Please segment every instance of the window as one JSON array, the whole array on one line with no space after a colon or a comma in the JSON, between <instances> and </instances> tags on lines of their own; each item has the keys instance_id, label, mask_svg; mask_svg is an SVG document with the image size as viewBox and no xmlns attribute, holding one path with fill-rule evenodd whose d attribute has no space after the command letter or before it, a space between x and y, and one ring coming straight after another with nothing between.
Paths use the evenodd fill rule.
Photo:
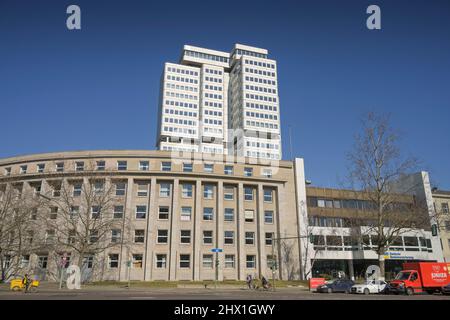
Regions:
<instances>
[{"instance_id":1,"label":"window","mask_svg":"<svg viewBox=\"0 0 450 320\"><path fill-rule=\"evenodd\" d=\"M268 245L272 245L273 237L274 234L270 232L271 233L265 233L265 244Z\"/></svg>"},{"instance_id":2,"label":"window","mask_svg":"<svg viewBox=\"0 0 450 320\"><path fill-rule=\"evenodd\" d=\"M251 177L253 174L253 168L247 167L245 167L244 170L244 176L249 177Z\"/></svg>"},{"instance_id":3,"label":"window","mask_svg":"<svg viewBox=\"0 0 450 320\"><path fill-rule=\"evenodd\" d=\"M225 208L224 211L224 221L234 221L234 209L232 208Z\"/></svg>"},{"instance_id":4,"label":"window","mask_svg":"<svg viewBox=\"0 0 450 320\"><path fill-rule=\"evenodd\" d=\"M252 210L245 210L244 213L245 222L254 222L254 211Z\"/></svg>"},{"instance_id":5,"label":"window","mask_svg":"<svg viewBox=\"0 0 450 320\"><path fill-rule=\"evenodd\" d=\"M64 170L64 164L63 162L59 162L57 163L56 164L56 172L63 172Z\"/></svg>"},{"instance_id":6,"label":"window","mask_svg":"<svg viewBox=\"0 0 450 320\"><path fill-rule=\"evenodd\" d=\"M171 186L169 183L160 183L160 197L168 197L170 196L170 192Z\"/></svg>"},{"instance_id":7,"label":"window","mask_svg":"<svg viewBox=\"0 0 450 320\"><path fill-rule=\"evenodd\" d=\"M11 175L11 167L7 167L6 169L5 167L4 174L4 175L8 176Z\"/></svg>"},{"instance_id":8,"label":"window","mask_svg":"<svg viewBox=\"0 0 450 320\"><path fill-rule=\"evenodd\" d=\"M134 242L137 243L144 243L145 235L145 230L139 229L140 230L135 230Z\"/></svg>"},{"instance_id":9,"label":"window","mask_svg":"<svg viewBox=\"0 0 450 320\"><path fill-rule=\"evenodd\" d=\"M136 208L136 219L145 219L146 217L147 210L147 206L145 205L137 205Z\"/></svg>"},{"instance_id":10,"label":"window","mask_svg":"<svg viewBox=\"0 0 450 320\"><path fill-rule=\"evenodd\" d=\"M21 268L25 268L29 266L30 259L30 255L23 255L21 259L21 263L20 264Z\"/></svg>"},{"instance_id":11,"label":"window","mask_svg":"<svg viewBox=\"0 0 450 320\"><path fill-rule=\"evenodd\" d=\"M31 220L37 220L37 214L38 212L36 208L34 208L33 210L32 208L31 216Z\"/></svg>"},{"instance_id":12,"label":"window","mask_svg":"<svg viewBox=\"0 0 450 320\"><path fill-rule=\"evenodd\" d=\"M89 243L94 243L98 242L99 238L99 234L98 230L90 230L89 233Z\"/></svg>"},{"instance_id":13,"label":"window","mask_svg":"<svg viewBox=\"0 0 450 320\"><path fill-rule=\"evenodd\" d=\"M109 268L118 268L119 260L119 255L117 254L109 254Z\"/></svg>"},{"instance_id":14,"label":"window","mask_svg":"<svg viewBox=\"0 0 450 320\"><path fill-rule=\"evenodd\" d=\"M263 176L267 178L271 178L272 176L272 170L270 169L263 169Z\"/></svg>"},{"instance_id":15,"label":"window","mask_svg":"<svg viewBox=\"0 0 450 320\"><path fill-rule=\"evenodd\" d=\"M101 207L99 206L92 206L91 209L91 215L92 219L99 219L101 214Z\"/></svg>"},{"instance_id":16,"label":"window","mask_svg":"<svg viewBox=\"0 0 450 320\"><path fill-rule=\"evenodd\" d=\"M93 185L94 193L97 194L102 194L104 191L104 183L100 181L96 181L96 183L95 181Z\"/></svg>"},{"instance_id":17,"label":"window","mask_svg":"<svg viewBox=\"0 0 450 320\"><path fill-rule=\"evenodd\" d=\"M156 268L162 269L163 268L165 269L167 266L167 255L165 254L157 254L156 257Z\"/></svg>"},{"instance_id":18,"label":"window","mask_svg":"<svg viewBox=\"0 0 450 320\"><path fill-rule=\"evenodd\" d=\"M191 240L191 231L189 230L181 230L181 235L180 242L183 244L189 244Z\"/></svg>"},{"instance_id":19,"label":"window","mask_svg":"<svg viewBox=\"0 0 450 320\"><path fill-rule=\"evenodd\" d=\"M213 199L213 196L214 186L209 184L205 184L204 187L204 198L207 199Z\"/></svg>"},{"instance_id":20,"label":"window","mask_svg":"<svg viewBox=\"0 0 450 320\"><path fill-rule=\"evenodd\" d=\"M21 166L20 167L20 173L22 174L26 174L27 172L27 165L23 165Z\"/></svg>"},{"instance_id":21,"label":"window","mask_svg":"<svg viewBox=\"0 0 450 320\"><path fill-rule=\"evenodd\" d=\"M255 233L253 232L245 232L245 244L252 245L254 244L255 238Z\"/></svg>"},{"instance_id":22,"label":"window","mask_svg":"<svg viewBox=\"0 0 450 320\"><path fill-rule=\"evenodd\" d=\"M272 189L264 189L264 202L272 202L273 198L273 194Z\"/></svg>"},{"instance_id":23,"label":"window","mask_svg":"<svg viewBox=\"0 0 450 320\"><path fill-rule=\"evenodd\" d=\"M73 185L73 196L76 197L81 196L82 186L82 184L81 183L77 183Z\"/></svg>"},{"instance_id":24,"label":"window","mask_svg":"<svg viewBox=\"0 0 450 320\"><path fill-rule=\"evenodd\" d=\"M114 243L119 243L121 239L121 230L119 229L112 229L111 232L111 242Z\"/></svg>"},{"instance_id":25,"label":"window","mask_svg":"<svg viewBox=\"0 0 450 320\"><path fill-rule=\"evenodd\" d=\"M225 268L235 268L235 256L233 255L225 255Z\"/></svg>"},{"instance_id":26,"label":"window","mask_svg":"<svg viewBox=\"0 0 450 320\"><path fill-rule=\"evenodd\" d=\"M211 173L213 172L214 166L213 164L204 164L204 172Z\"/></svg>"},{"instance_id":27,"label":"window","mask_svg":"<svg viewBox=\"0 0 450 320\"><path fill-rule=\"evenodd\" d=\"M57 219L58 207L51 207L50 209L50 213L49 218L53 220L56 219Z\"/></svg>"},{"instance_id":28,"label":"window","mask_svg":"<svg viewBox=\"0 0 450 320\"><path fill-rule=\"evenodd\" d=\"M86 266L86 268L91 269L93 268L94 259L93 255L88 255L83 258L83 266Z\"/></svg>"},{"instance_id":29,"label":"window","mask_svg":"<svg viewBox=\"0 0 450 320\"><path fill-rule=\"evenodd\" d=\"M256 256L254 255L247 255L246 258L246 267L249 268L256 268Z\"/></svg>"},{"instance_id":30,"label":"window","mask_svg":"<svg viewBox=\"0 0 450 320\"><path fill-rule=\"evenodd\" d=\"M139 170L144 171L148 171L149 169L149 161L140 161L139 164Z\"/></svg>"},{"instance_id":31,"label":"window","mask_svg":"<svg viewBox=\"0 0 450 320\"><path fill-rule=\"evenodd\" d=\"M233 166L229 165L225 165L224 168L224 174L228 175L232 175L233 173Z\"/></svg>"},{"instance_id":32,"label":"window","mask_svg":"<svg viewBox=\"0 0 450 320\"><path fill-rule=\"evenodd\" d=\"M190 255L188 254L180 254L180 268L190 268Z\"/></svg>"},{"instance_id":33,"label":"window","mask_svg":"<svg viewBox=\"0 0 450 320\"><path fill-rule=\"evenodd\" d=\"M104 171L105 169L105 161L101 160L102 161L97 161L96 163L96 167L97 171Z\"/></svg>"},{"instance_id":34,"label":"window","mask_svg":"<svg viewBox=\"0 0 450 320\"><path fill-rule=\"evenodd\" d=\"M270 224L274 223L273 222L273 211L269 210L265 210L267 211L264 211L264 222Z\"/></svg>"},{"instance_id":35,"label":"window","mask_svg":"<svg viewBox=\"0 0 450 320\"><path fill-rule=\"evenodd\" d=\"M79 213L79 206L71 206L69 214L71 219L74 219L78 217Z\"/></svg>"},{"instance_id":36,"label":"window","mask_svg":"<svg viewBox=\"0 0 450 320\"><path fill-rule=\"evenodd\" d=\"M127 170L127 161L117 161L117 168L120 172L121 171Z\"/></svg>"},{"instance_id":37,"label":"window","mask_svg":"<svg viewBox=\"0 0 450 320\"><path fill-rule=\"evenodd\" d=\"M60 197L61 193L61 183L57 183L53 185L53 191L52 193L53 197Z\"/></svg>"},{"instance_id":38,"label":"window","mask_svg":"<svg viewBox=\"0 0 450 320\"><path fill-rule=\"evenodd\" d=\"M191 172L193 171L193 167L192 163L183 163L183 172Z\"/></svg>"},{"instance_id":39,"label":"window","mask_svg":"<svg viewBox=\"0 0 450 320\"><path fill-rule=\"evenodd\" d=\"M232 231L225 231L224 234L224 244L233 244L234 242L234 232Z\"/></svg>"},{"instance_id":40,"label":"window","mask_svg":"<svg viewBox=\"0 0 450 320\"><path fill-rule=\"evenodd\" d=\"M171 162L162 162L161 165L161 170L164 171L171 171Z\"/></svg>"},{"instance_id":41,"label":"window","mask_svg":"<svg viewBox=\"0 0 450 320\"><path fill-rule=\"evenodd\" d=\"M78 171L84 171L84 162L82 161L77 161L75 166L75 170Z\"/></svg>"},{"instance_id":42,"label":"window","mask_svg":"<svg viewBox=\"0 0 450 320\"><path fill-rule=\"evenodd\" d=\"M182 197L185 198L192 198L193 192L193 186L194 185L185 183L183 184L182 185Z\"/></svg>"},{"instance_id":43,"label":"window","mask_svg":"<svg viewBox=\"0 0 450 320\"><path fill-rule=\"evenodd\" d=\"M137 188L137 196L142 197L146 197L148 194L148 184L142 183L138 183Z\"/></svg>"},{"instance_id":44,"label":"window","mask_svg":"<svg viewBox=\"0 0 450 320\"><path fill-rule=\"evenodd\" d=\"M121 205L119 206L114 206L113 217L115 219L119 219L123 218L124 208L125 207Z\"/></svg>"},{"instance_id":45,"label":"window","mask_svg":"<svg viewBox=\"0 0 450 320\"><path fill-rule=\"evenodd\" d=\"M141 254L133 254L132 257L132 262L133 268L141 269L142 268L143 260L143 255Z\"/></svg>"},{"instance_id":46,"label":"window","mask_svg":"<svg viewBox=\"0 0 450 320\"><path fill-rule=\"evenodd\" d=\"M160 206L159 208L158 219L164 220L168 220L169 218L169 207L165 206Z\"/></svg>"},{"instance_id":47,"label":"window","mask_svg":"<svg viewBox=\"0 0 450 320\"><path fill-rule=\"evenodd\" d=\"M125 194L126 184L122 182L120 182L115 184L116 190L116 196L124 196Z\"/></svg>"},{"instance_id":48,"label":"window","mask_svg":"<svg viewBox=\"0 0 450 320\"><path fill-rule=\"evenodd\" d=\"M48 260L48 256L38 256L38 264L39 268L43 269L47 269Z\"/></svg>"},{"instance_id":49,"label":"window","mask_svg":"<svg viewBox=\"0 0 450 320\"><path fill-rule=\"evenodd\" d=\"M213 255L209 254L204 254L203 257L202 262L203 260L203 268L213 268Z\"/></svg>"},{"instance_id":50,"label":"window","mask_svg":"<svg viewBox=\"0 0 450 320\"><path fill-rule=\"evenodd\" d=\"M253 199L253 188L249 187L245 187L244 190L244 199L247 201L252 201Z\"/></svg>"},{"instance_id":51,"label":"window","mask_svg":"<svg viewBox=\"0 0 450 320\"><path fill-rule=\"evenodd\" d=\"M212 208L207 207L203 209L203 220L208 221L212 221L213 219L213 208Z\"/></svg>"},{"instance_id":52,"label":"window","mask_svg":"<svg viewBox=\"0 0 450 320\"><path fill-rule=\"evenodd\" d=\"M203 244L212 244L213 242L213 231L208 230L204 230L203 233Z\"/></svg>"},{"instance_id":53,"label":"window","mask_svg":"<svg viewBox=\"0 0 450 320\"><path fill-rule=\"evenodd\" d=\"M189 221L191 220L192 208L190 207L182 207L181 214L181 220L184 221Z\"/></svg>"},{"instance_id":54,"label":"window","mask_svg":"<svg viewBox=\"0 0 450 320\"><path fill-rule=\"evenodd\" d=\"M445 213L449 213L449 207L448 203L443 203L441 204L442 210L442 212Z\"/></svg>"},{"instance_id":55,"label":"window","mask_svg":"<svg viewBox=\"0 0 450 320\"><path fill-rule=\"evenodd\" d=\"M157 243L168 243L168 230L158 230L157 237Z\"/></svg>"},{"instance_id":56,"label":"window","mask_svg":"<svg viewBox=\"0 0 450 320\"><path fill-rule=\"evenodd\" d=\"M45 168L45 164L38 164L37 167L37 172L39 173L43 173Z\"/></svg>"},{"instance_id":57,"label":"window","mask_svg":"<svg viewBox=\"0 0 450 320\"><path fill-rule=\"evenodd\" d=\"M224 199L227 200L233 200L234 198L234 188L230 187L225 187L224 190Z\"/></svg>"}]
</instances>

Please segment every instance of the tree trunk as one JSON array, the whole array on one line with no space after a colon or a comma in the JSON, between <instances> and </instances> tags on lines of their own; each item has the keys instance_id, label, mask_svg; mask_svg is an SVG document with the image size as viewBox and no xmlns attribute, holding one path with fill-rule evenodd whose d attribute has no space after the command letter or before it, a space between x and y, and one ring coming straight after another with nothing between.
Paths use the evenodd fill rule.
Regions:
<instances>
[{"instance_id":1,"label":"tree trunk","mask_svg":"<svg viewBox=\"0 0 450 320\"><path fill-rule=\"evenodd\" d=\"M379 261L380 275L380 279L378 280L385 280L385 262L384 253L378 254Z\"/></svg>"}]
</instances>

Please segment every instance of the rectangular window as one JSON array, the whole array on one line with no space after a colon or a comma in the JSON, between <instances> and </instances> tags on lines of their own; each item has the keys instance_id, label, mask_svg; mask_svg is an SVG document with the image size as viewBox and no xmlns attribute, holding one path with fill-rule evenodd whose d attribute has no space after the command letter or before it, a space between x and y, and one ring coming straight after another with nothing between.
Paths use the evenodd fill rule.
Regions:
<instances>
[{"instance_id":1,"label":"rectangular window","mask_svg":"<svg viewBox=\"0 0 450 320\"><path fill-rule=\"evenodd\" d=\"M193 167L192 163L183 163L183 172L193 172Z\"/></svg>"},{"instance_id":2,"label":"rectangular window","mask_svg":"<svg viewBox=\"0 0 450 320\"><path fill-rule=\"evenodd\" d=\"M114 243L119 243L121 239L121 230L119 229L112 229L111 232L111 242Z\"/></svg>"},{"instance_id":3,"label":"rectangular window","mask_svg":"<svg viewBox=\"0 0 450 320\"><path fill-rule=\"evenodd\" d=\"M61 183L57 183L53 185L53 194L52 192L53 197L60 197L61 193Z\"/></svg>"},{"instance_id":4,"label":"rectangular window","mask_svg":"<svg viewBox=\"0 0 450 320\"><path fill-rule=\"evenodd\" d=\"M77 183L73 185L73 196L76 197L81 196L82 189L82 185L81 183Z\"/></svg>"},{"instance_id":5,"label":"rectangular window","mask_svg":"<svg viewBox=\"0 0 450 320\"><path fill-rule=\"evenodd\" d=\"M209 254L204 254L202 258L203 264L202 262L203 268L207 268L212 269L213 267L213 255Z\"/></svg>"},{"instance_id":6,"label":"rectangular window","mask_svg":"<svg viewBox=\"0 0 450 320\"><path fill-rule=\"evenodd\" d=\"M138 183L137 186L137 196L140 197L146 197L148 194L148 184L144 183Z\"/></svg>"},{"instance_id":7,"label":"rectangular window","mask_svg":"<svg viewBox=\"0 0 450 320\"><path fill-rule=\"evenodd\" d=\"M73 219L77 218L79 214L79 206L71 206L69 216L70 214L70 218Z\"/></svg>"},{"instance_id":8,"label":"rectangular window","mask_svg":"<svg viewBox=\"0 0 450 320\"><path fill-rule=\"evenodd\" d=\"M442 212L445 213L449 213L449 207L448 203L442 203L441 208L442 206Z\"/></svg>"},{"instance_id":9,"label":"rectangular window","mask_svg":"<svg viewBox=\"0 0 450 320\"><path fill-rule=\"evenodd\" d=\"M56 164L56 172L63 172L64 170L64 164L63 162L59 162L57 163Z\"/></svg>"},{"instance_id":10,"label":"rectangular window","mask_svg":"<svg viewBox=\"0 0 450 320\"><path fill-rule=\"evenodd\" d=\"M48 260L48 256L38 256L38 264L39 268L43 269L47 269Z\"/></svg>"},{"instance_id":11,"label":"rectangular window","mask_svg":"<svg viewBox=\"0 0 450 320\"><path fill-rule=\"evenodd\" d=\"M169 207L165 206L160 206L159 208L158 219L163 220L168 220L169 218Z\"/></svg>"},{"instance_id":12,"label":"rectangular window","mask_svg":"<svg viewBox=\"0 0 450 320\"><path fill-rule=\"evenodd\" d=\"M249 187L245 187L244 190L244 199L247 201L252 201L253 199L253 188Z\"/></svg>"},{"instance_id":13,"label":"rectangular window","mask_svg":"<svg viewBox=\"0 0 450 320\"><path fill-rule=\"evenodd\" d=\"M207 199L213 199L214 186L209 184L205 184L204 187L204 198Z\"/></svg>"},{"instance_id":14,"label":"rectangular window","mask_svg":"<svg viewBox=\"0 0 450 320\"><path fill-rule=\"evenodd\" d=\"M233 255L225 255L225 268L235 268L235 256Z\"/></svg>"},{"instance_id":15,"label":"rectangular window","mask_svg":"<svg viewBox=\"0 0 450 320\"><path fill-rule=\"evenodd\" d=\"M119 254L109 254L109 268L118 268L119 262Z\"/></svg>"},{"instance_id":16,"label":"rectangular window","mask_svg":"<svg viewBox=\"0 0 450 320\"><path fill-rule=\"evenodd\" d=\"M139 170L142 171L148 171L149 169L149 161L140 161L139 164Z\"/></svg>"},{"instance_id":17,"label":"rectangular window","mask_svg":"<svg viewBox=\"0 0 450 320\"><path fill-rule=\"evenodd\" d=\"M132 257L132 264L133 268L138 269L142 269L143 259L143 255L141 254L133 254Z\"/></svg>"},{"instance_id":18,"label":"rectangular window","mask_svg":"<svg viewBox=\"0 0 450 320\"><path fill-rule=\"evenodd\" d=\"M158 230L157 237L157 242L161 244L165 244L168 243L168 230Z\"/></svg>"},{"instance_id":19,"label":"rectangular window","mask_svg":"<svg viewBox=\"0 0 450 320\"><path fill-rule=\"evenodd\" d=\"M273 222L273 211L269 210L265 210L264 213L264 222L268 224L272 224Z\"/></svg>"},{"instance_id":20,"label":"rectangular window","mask_svg":"<svg viewBox=\"0 0 450 320\"><path fill-rule=\"evenodd\" d=\"M91 209L91 215L92 219L100 219L101 211L101 207L99 206L92 206Z\"/></svg>"},{"instance_id":21,"label":"rectangular window","mask_svg":"<svg viewBox=\"0 0 450 320\"><path fill-rule=\"evenodd\" d=\"M232 187L225 187L224 190L224 199L227 200L233 200L234 198L234 188Z\"/></svg>"},{"instance_id":22,"label":"rectangular window","mask_svg":"<svg viewBox=\"0 0 450 320\"><path fill-rule=\"evenodd\" d=\"M211 173L213 172L214 166L213 164L204 164L204 172Z\"/></svg>"},{"instance_id":23,"label":"rectangular window","mask_svg":"<svg viewBox=\"0 0 450 320\"><path fill-rule=\"evenodd\" d=\"M157 254L156 257L156 268L161 269L165 269L167 266L167 255L165 254Z\"/></svg>"},{"instance_id":24,"label":"rectangular window","mask_svg":"<svg viewBox=\"0 0 450 320\"><path fill-rule=\"evenodd\" d=\"M224 231L224 244L233 244L234 242L234 232L232 231Z\"/></svg>"},{"instance_id":25,"label":"rectangular window","mask_svg":"<svg viewBox=\"0 0 450 320\"><path fill-rule=\"evenodd\" d=\"M263 169L263 176L267 178L271 178L272 176L272 170L270 169Z\"/></svg>"},{"instance_id":26,"label":"rectangular window","mask_svg":"<svg viewBox=\"0 0 450 320\"><path fill-rule=\"evenodd\" d=\"M224 174L228 175L232 175L233 173L233 166L229 165L225 165L224 168Z\"/></svg>"},{"instance_id":27,"label":"rectangular window","mask_svg":"<svg viewBox=\"0 0 450 320\"><path fill-rule=\"evenodd\" d=\"M120 205L121 206L114 206L113 218L116 219L121 219L123 218L124 210L124 206Z\"/></svg>"},{"instance_id":28,"label":"rectangular window","mask_svg":"<svg viewBox=\"0 0 450 320\"><path fill-rule=\"evenodd\" d=\"M207 207L203 209L203 220L208 221L212 221L213 219L213 208L212 208Z\"/></svg>"},{"instance_id":29,"label":"rectangular window","mask_svg":"<svg viewBox=\"0 0 450 320\"><path fill-rule=\"evenodd\" d=\"M182 197L185 198L192 198L193 194L193 185L191 184L186 183L182 184Z\"/></svg>"},{"instance_id":30,"label":"rectangular window","mask_svg":"<svg viewBox=\"0 0 450 320\"><path fill-rule=\"evenodd\" d=\"M234 221L234 209L232 208L225 208L224 211L224 221Z\"/></svg>"},{"instance_id":31,"label":"rectangular window","mask_svg":"<svg viewBox=\"0 0 450 320\"><path fill-rule=\"evenodd\" d=\"M168 197L170 196L170 192L171 186L169 183L160 183L160 197Z\"/></svg>"},{"instance_id":32,"label":"rectangular window","mask_svg":"<svg viewBox=\"0 0 450 320\"><path fill-rule=\"evenodd\" d=\"M273 233L269 232L271 233L265 233L265 244L268 245L272 245L273 237Z\"/></svg>"},{"instance_id":33,"label":"rectangular window","mask_svg":"<svg viewBox=\"0 0 450 320\"><path fill-rule=\"evenodd\" d=\"M146 217L147 210L147 206L145 205L140 205L136 206L136 219L145 219Z\"/></svg>"},{"instance_id":34,"label":"rectangular window","mask_svg":"<svg viewBox=\"0 0 450 320\"><path fill-rule=\"evenodd\" d=\"M245 210L244 213L245 222L254 222L254 211L252 210Z\"/></svg>"},{"instance_id":35,"label":"rectangular window","mask_svg":"<svg viewBox=\"0 0 450 320\"><path fill-rule=\"evenodd\" d=\"M50 209L50 213L49 218L53 220L57 219L58 207L51 207Z\"/></svg>"},{"instance_id":36,"label":"rectangular window","mask_svg":"<svg viewBox=\"0 0 450 320\"><path fill-rule=\"evenodd\" d=\"M126 188L126 184L122 182L120 182L115 184L116 190L116 196L124 196L125 194Z\"/></svg>"},{"instance_id":37,"label":"rectangular window","mask_svg":"<svg viewBox=\"0 0 450 320\"><path fill-rule=\"evenodd\" d=\"M245 244L250 245L254 245L255 237L255 233L253 232L245 232Z\"/></svg>"},{"instance_id":38,"label":"rectangular window","mask_svg":"<svg viewBox=\"0 0 450 320\"><path fill-rule=\"evenodd\" d=\"M180 268L190 268L190 255L188 254L180 254Z\"/></svg>"},{"instance_id":39,"label":"rectangular window","mask_svg":"<svg viewBox=\"0 0 450 320\"><path fill-rule=\"evenodd\" d=\"M140 230L135 230L134 241L136 243L144 243L145 235L145 230L139 229Z\"/></svg>"},{"instance_id":40,"label":"rectangular window","mask_svg":"<svg viewBox=\"0 0 450 320\"><path fill-rule=\"evenodd\" d=\"M246 268L252 268L250 269L256 268L256 256L254 255L246 255Z\"/></svg>"},{"instance_id":41,"label":"rectangular window","mask_svg":"<svg viewBox=\"0 0 450 320\"><path fill-rule=\"evenodd\" d=\"M96 170L99 171L104 171L105 169L105 161L101 160L102 161L97 161L96 164Z\"/></svg>"},{"instance_id":42,"label":"rectangular window","mask_svg":"<svg viewBox=\"0 0 450 320\"><path fill-rule=\"evenodd\" d=\"M29 265L30 259L30 255L23 255L21 259L20 267L23 268L27 268Z\"/></svg>"},{"instance_id":43,"label":"rectangular window","mask_svg":"<svg viewBox=\"0 0 450 320\"><path fill-rule=\"evenodd\" d=\"M272 189L264 189L264 202L269 202L271 203L273 199L273 194Z\"/></svg>"},{"instance_id":44,"label":"rectangular window","mask_svg":"<svg viewBox=\"0 0 450 320\"><path fill-rule=\"evenodd\" d=\"M181 220L184 221L190 221L191 219L192 212L192 208L190 207L182 207L181 214Z\"/></svg>"},{"instance_id":45,"label":"rectangular window","mask_svg":"<svg viewBox=\"0 0 450 320\"><path fill-rule=\"evenodd\" d=\"M77 161L76 163L75 170L78 171L84 171L84 162L82 161Z\"/></svg>"},{"instance_id":46,"label":"rectangular window","mask_svg":"<svg viewBox=\"0 0 450 320\"><path fill-rule=\"evenodd\" d=\"M127 170L127 161L117 161L117 170L122 171Z\"/></svg>"},{"instance_id":47,"label":"rectangular window","mask_svg":"<svg viewBox=\"0 0 450 320\"><path fill-rule=\"evenodd\" d=\"M171 162L162 162L161 165L161 171L171 171Z\"/></svg>"},{"instance_id":48,"label":"rectangular window","mask_svg":"<svg viewBox=\"0 0 450 320\"><path fill-rule=\"evenodd\" d=\"M208 230L204 230L203 233L203 244L212 244L213 242L213 231Z\"/></svg>"},{"instance_id":49,"label":"rectangular window","mask_svg":"<svg viewBox=\"0 0 450 320\"><path fill-rule=\"evenodd\" d=\"M244 170L244 176L249 177L251 177L253 174L253 168L247 167L245 167Z\"/></svg>"},{"instance_id":50,"label":"rectangular window","mask_svg":"<svg viewBox=\"0 0 450 320\"><path fill-rule=\"evenodd\" d=\"M45 164L38 164L37 167L37 172L39 173L43 173L45 168Z\"/></svg>"},{"instance_id":51,"label":"rectangular window","mask_svg":"<svg viewBox=\"0 0 450 320\"><path fill-rule=\"evenodd\" d=\"M26 174L27 172L27 165L23 165L21 166L20 167L20 173L22 174Z\"/></svg>"},{"instance_id":52,"label":"rectangular window","mask_svg":"<svg viewBox=\"0 0 450 320\"><path fill-rule=\"evenodd\" d=\"M191 240L191 231L189 230L181 230L180 233L181 237L180 238L180 242L183 244L190 244Z\"/></svg>"},{"instance_id":53,"label":"rectangular window","mask_svg":"<svg viewBox=\"0 0 450 320\"><path fill-rule=\"evenodd\" d=\"M104 183L100 181L97 181L93 183L93 185L94 193L98 195L98 194L102 194L104 191Z\"/></svg>"},{"instance_id":54,"label":"rectangular window","mask_svg":"<svg viewBox=\"0 0 450 320\"><path fill-rule=\"evenodd\" d=\"M94 243L98 242L99 238L99 234L98 230L90 230L89 233L89 243Z\"/></svg>"},{"instance_id":55,"label":"rectangular window","mask_svg":"<svg viewBox=\"0 0 450 320\"><path fill-rule=\"evenodd\" d=\"M6 176L12 175L11 174L11 167L7 167L6 169L5 167L4 174Z\"/></svg>"}]
</instances>

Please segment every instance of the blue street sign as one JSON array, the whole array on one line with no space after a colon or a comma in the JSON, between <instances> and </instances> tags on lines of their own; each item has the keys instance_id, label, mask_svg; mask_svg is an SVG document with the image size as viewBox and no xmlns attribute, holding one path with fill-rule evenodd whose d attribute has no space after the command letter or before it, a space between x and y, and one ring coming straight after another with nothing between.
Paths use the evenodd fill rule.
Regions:
<instances>
[{"instance_id":1,"label":"blue street sign","mask_svg":"<svg viewBox=\"0 0 450 320\"><path fill-rule=\"evenodd\" d=\"M224 250L220 248L214 248L210 250L212 251L210 252L221 252Z\"/></svg>"}]
</instances>

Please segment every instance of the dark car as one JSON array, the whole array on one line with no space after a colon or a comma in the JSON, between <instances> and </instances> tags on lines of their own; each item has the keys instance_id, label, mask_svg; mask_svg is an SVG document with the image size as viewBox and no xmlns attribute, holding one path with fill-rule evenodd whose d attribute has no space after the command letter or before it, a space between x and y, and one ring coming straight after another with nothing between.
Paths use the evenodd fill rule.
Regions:
<instances>
[{"instance_id":1,"label":"dark car","mask_svg":"<svg viewBox=\"0 0 450 320\"><path fill-rule=\"evenodd\" d=\"M445 285L447 286L442 287L442 293L445 295L450 295L450 284Z\"/></svg>"},{"instance_id":2,"label":"dark car","mask_svg":"<svg viewBox=\"0 0 450 320\"><path fill-rule=\"evenodd\" d=\"M317 292L324 293L328 293L343 292L348 293L351 291L351 287L355 284L352 280L346 279L339 279L331 281L317 287Z\"/></svg>"}]
</instances>

